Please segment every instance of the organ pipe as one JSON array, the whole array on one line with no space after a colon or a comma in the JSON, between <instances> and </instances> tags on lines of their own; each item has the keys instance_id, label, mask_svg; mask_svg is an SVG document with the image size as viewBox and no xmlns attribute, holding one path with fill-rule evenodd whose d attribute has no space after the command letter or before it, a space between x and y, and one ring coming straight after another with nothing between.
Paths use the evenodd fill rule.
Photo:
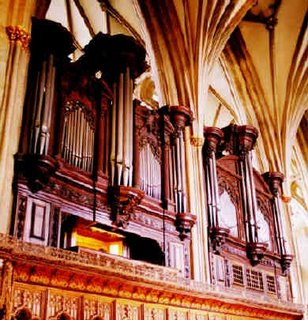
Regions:
<instances>
[{"instance_id":1,"label":"organ pipe","mask_svg":"<svg viewBox=\"0 0 308 320\"><path fill-rule=\"evenodd\" d=\"M147 142L140 152L140 168L141 174L140 185L140 189L144 191L148 195L154 198L159 199L161 198L161 169L159 161L155 157L150 146Z\"/></svg>"},{"instance_id":2,"label":"organ pipe","mask_svg":"<svg viewBox=\"0 0 308 320\"><path fill-rule=\"evenodd\" d=\"M112 132L111 137L111 147L110 154L111 174L111 185L115 185L116 161L116 140L117 120L117 110L118 106L117 91L117 85L115 82L113 85L113 103L111 127Z\"/></svg>"},{"instance_id":3,"label":"organ pipe","mask_svg":"<svg viewBox=\"0 0 308 320\"><path fill-rule=\"evenodd\" d=\"M132 186L132 173L133 153L132 149L133 139L133 117L132 94L133 87L130 75L130 68L126 67L124 72L120 73L117 83L114 84L114 101L112 119L112 131L113 135L111 143L111 151L110 155L111 167L111 181L112 185L117 185Z\"/></svg>"},{"instance_id":4,"label":"organ pipe","mask_svg":"<svg viewBox=\"0 0 308 320\"><path fill-rule=\"evenodd\" d=\"M220 129L213 127L206 127L204 130L204 139L205 137L204 150L205 163L206 181L207 198L209 217L209 223L210 227L219 227L219 221L218 217L220 208L219 207L219 197L218 184L216 162L216 154L217 147L223 135L222 131Z\"/></svg>"},{"instance_id":5,"label":"organ pipe","mask_svg":"<svg viewBox=\"0 0 308 320\"><path fill-rule=\"evenodd\" d=\"M247 225L246 229L249 233L246 233L247 241L249 243L258 243L258 236L256 218L257 204L256 197L256 193L253 176L253 172L251 160L251 150L252 150L258 134L255 128L250 126L238 126L237 129L239 142L240 162L240 173L243 178L242 183L242 190L245 195L244 199L245 214L245 218Z\"/></svg>"},{"instance_id":6,"label":"organ pipe","mask_svg":"<svg viewBox=\"0 0 308 320\"><path fill-rule=\"evenodd\" d=\"M236 126L237 140L237 146L239 154L239 159L240 171L242 178L242 190L245 197L243 197L244 213L246 228L247 250L247 255L251 261L252 265L258 264L262 259L267 248L267 244L259 242L258 235L258 228L256 218L257 207L256 190L254 180L253 170L251 160L251 153L258 135L257 130L252 126L247 125L243 126Z\"/></svg>"},{"instance_id":7,"label":"organ pipe","mask_svg":"<svg viewBox=\"0 0 308 320\"><path fill-rule=\"evenodd\" d=\"M48 151L49 144L50 130L51 118L54 96L55 77L56 69L54 65L54 56L50 54L47 59L42 62L41 71L38 72L37 77L37 81L34 100L34 113L32 131L31 152L35 154L46 155Z\"/></svg>"},{"instance_id":8,"label":"organ pipe","mask_svg":"<svg viewBox=\"0 0 308 320\"><path fill-rule=\"evenodd\" d=\"M117 136L116 155L116 183L117 185L121 185L123 165L123 142L125 143L123 140L123 132L124 120L123 116L124 102L124 95L123 91L124 83L124 74L120 73L119 77L118 90L118 96L117 129L117 133L116 138Z\"/></svg>"},{"instance_id":9,"label":"organ pipe","mask_svg":"<svg viewBox=\"0 0 308 320\"><path fill-rule=\"evenodd\" d=\"M94 147L94 138L95 132L94 128L87 119L85 112L87 112L82 105L72 103L66 107L70 111L66 113L64 120L64 126L62 142L62 156L65 161L71 165L81 169L88 172L92 172L93 167Z\"/></svg>"}]
</instances>

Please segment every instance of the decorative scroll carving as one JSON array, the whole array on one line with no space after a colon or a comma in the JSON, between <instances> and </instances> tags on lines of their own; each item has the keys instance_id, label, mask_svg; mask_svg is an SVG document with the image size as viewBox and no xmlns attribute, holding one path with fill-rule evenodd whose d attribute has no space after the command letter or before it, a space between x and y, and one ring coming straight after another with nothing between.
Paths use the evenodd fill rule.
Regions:
<instances>
[{"instance_id":1,"label":"decorative scroll carving","mask_svg":"<svg viewBox=\"0 0 308 320\"><path fill-rule=\"evenodd\" d=\"M6 32L10 41L19 41L21 44L23 48L28 48L30 41L30 35L23 27L19 26L7 26L6 28Z\"/></svg>"},{"instance_id":2,"label":"decorative scroll carving","mask_svg":"<svg viewBox=\"0 0 308 320\"><path fill-rule=\"evenodd\" d=\"M112 221L116 226L126 228L129 222L131 216L136 206L138 206L144 196L144 192L138 189L130 187L120 186L115 186L109 188L110 201L112 209Z\"/></svg>"},{"instance_id":3,"label":"decorative scroll carving","mask_svg":"<svg viewBox=\"0 0 308 320\"><path fill-rule=\"evenodd\" d=\"M27 207L27 197L22 195L19 195L18 199L17 216L16 228L15 233L18 239L22 239L23 238L24 230L24 226L26 213Z\"/></svg>"},{"instance_id":4,"label":"decorative scroll carving","mask_svg":"<svg viewBox=\"0 0 308 320\"><path fill-rule=\"evenodd\" d=\"M137 131L139 143L139 151L147 144L149 144L154 155L158 162L161 163L161 150L160 127L160 117L157 111L148 109L139 105L137 105L135 109L135 120Z\"/></svg>"},{"instance_id":5,"label":"decorative scroll carving","mask_svg":"<svg viewBox=\"0 0 308 320\"><path fill-rule=\"evenodd\" d=\"M0 281L1 279L1 285L0 306L0 314L5 315L11 311L12 307L12 298L11 300L13 281L13 267L12 262L8 260L6 261L2 259L1 260L2 264L3 263L2 267Z\"/></svg>"},{"instance_id":6,"label":"decorative scroll carving","mask_svg":"<svg viewBox=\"0 0 308 320\"><path fill-rule=\"evenodd\" d=\"M53 209L52 220L52 224L50 240L50 245L54 247L58 247L58 232L59 226L60 212L60 208L58 207L54 207Z\"/></svg>"},{"instance_id":7,"label":"decorative scroll carving","mask_svg":"<svg viewBox=\"0 0 308 320\"><path fill-rule=\"evenodd\" d=\"M224 174L220 171L219 172L218 178L219 196L221 196L222 195L224 191L226 191L230 197L231 200L234 205L238 208L240 205L240 197L238 181L235 179L231 179Z\"/></svg>"},{"instance_id":8,"label":"decorative scroll carving","mask_svg":"<svg viewBox=\"0 0 308 320\"><path fill-rule=\"evenodd\" d=\"M94 196L92 192L85 192L81 189L76 189L72 186L67 184L62 183L62 182L55 179L52 179L44 189L45 192L56 195L73 203L77 203L84 206L88 207L93 208ZM110 209L105 202L101 201L97 195L96 208L108 213L110 212Z\"/></svg>"}]
</instances>

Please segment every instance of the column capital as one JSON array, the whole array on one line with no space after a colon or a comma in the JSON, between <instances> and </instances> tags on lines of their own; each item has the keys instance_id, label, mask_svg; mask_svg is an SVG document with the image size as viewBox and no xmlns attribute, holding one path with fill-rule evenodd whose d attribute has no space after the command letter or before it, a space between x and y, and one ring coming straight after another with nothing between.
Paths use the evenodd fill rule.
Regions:
<instances>
[{"instance_id":1,"label":"column capital","mask_svg":"<svg viewBox=\"0 0 308 320\"><path fill-rule=\"evenodd\" d=\"M205 138L204 140L204 137L196 136L192 136L191 139L191 145L197 148L201 148L203 146Z\"/></svg>"},{"instance_id":2,"label":"column capital","mask_svg":"<svg viewBox=\"0 0 308 320\"><path fill-rule=\"evenodd\" d=\"M22 26L16 25L15 26L11 25L6 27L6 32L8 37L10 41L16 41L20 42L23 48L28 48L29 46L30 41L31 37L30 38L30 33L23 28Z\"/></svg>"}]
</instances>

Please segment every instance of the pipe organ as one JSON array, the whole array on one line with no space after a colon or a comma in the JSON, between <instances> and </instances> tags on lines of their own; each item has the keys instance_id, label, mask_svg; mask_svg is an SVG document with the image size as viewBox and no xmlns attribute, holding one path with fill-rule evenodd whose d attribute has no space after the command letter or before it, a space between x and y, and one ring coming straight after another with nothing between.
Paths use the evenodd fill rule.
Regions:
<instances>
[{"instance_id":1,"label":"pipe organ","mask_svg":"<svg viewBox=\"0 0 308 320\"><path fill-rule=\"evenodd\" d=\"M283 174L273 172L262 175L252 167L252 151L258 135L257 131L254 127L247 125L240 126L236 125L230 125L222 129L210 127L204 129L205 142L203 149L208 220L209 224L209 236L212 283L223 283L227 286L247 286L256 290L274 290L275 294L280 295L279 286L283 284L284 288L288 282L288 269L292 260L292 256L286 252L284 235L281 218L281 185L283 178ZM284 290L284 297L289 296L290 288ZM274 288L270 282L274 283Z\"/></svg>"},{"instance_id":2,"label":"pipe organ","mask_svg":"<svg viewBox=\"0 0 308 320\"><path fill-rule=\"evenodd\" d=\"M73 48L73 40L67 30L60 25L46 20L34 20L31 52L32 56L27 93L20 148L16 161L15 216L12 226L12 234L26 241L73 250L98 249L108 253L109 248L116 248L119 255L179 268L185 277L189 277L190 263L189 252L190 240L189 233L195 222L195 216L189 212L186 202L186 178L183 129L191 124L192 116L190 109L183 106L166 106L156 110L146 107L142 101L133 101L134 81L146 69L144 48L132 38L124 35L97 34L84 49L84 55L72 63L67 57ZM46 49L43 53L40 44L47 37ZM57 43L61 38L63 43L60 50ZM83 248L82 243L89 247Z\"/></svg>"},{"instance_id":3,"label":"pipe organ","mask_svg":"<svg viewBox=\"0 0 308 320\"><path fill-rule=\"evenodd\" d=\"M38 245L55 247L76 252L92 261L98 261L102 255L110 253L129 258L176 268L183 278L191 278L190 233L197 219L188 206L186 160L184 130L193 122L193 114L187 106L163 106L157 109L148 107L143 101L133 100L134 82L147 68L145 61L145 48L133 38L123 35L97 34L84 49L84 55L72 63L67 56L74 50L72 35L59 24L46 20L33 20L31 59L19 152L15 158L14 205L11 234L17 238ZM281 219L281 194L283 174L273 172L262 175L253 168L251 159L253 147L257 139L257 130L251 126L231 125L225 128L205 128L203 152L207 209L203 216L208 222L210 278L213 285L219 284L224 287L239 288L275 295L286 300L290 296L288 272L292 257L287 251Z\"/></svg>"}]
</instances>

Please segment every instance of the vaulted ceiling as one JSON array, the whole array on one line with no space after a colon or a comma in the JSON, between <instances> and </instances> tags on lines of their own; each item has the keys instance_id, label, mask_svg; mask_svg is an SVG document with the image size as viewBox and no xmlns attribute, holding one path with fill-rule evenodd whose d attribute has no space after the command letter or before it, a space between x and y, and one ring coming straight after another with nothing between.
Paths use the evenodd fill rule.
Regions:
<instances>
[{"instance_id":1,"label":"vaulted ceiling","mask_svg":"<svg viewBox=\"0 0 308 320\"><path fill-rule=\"evenodd\" d=\"M308 2L304 0L291 1L287 0L251 0L164 0L51 0L46 18L59 21L75 35L77 45L81 54L83 48L97 32L109 30L112 34L123 33L130 35L146 46L150 67L150 75L144 76L146 89L152 94L156 92L160 105L169 104L185 104L191 108L195 117L193 135L200 136L204 125L211 119L212 123L219 117L227 117L229 121L241 122L246 121L256 126L260 131L259 156L262 170L279 170L291 177L291 160L297 132L305 131L307 127L300 123L308 107L307 102L307 12ZM301 133L302 138L297 140L303 150L308 150L307 133ZM145 101L156 103L152 97L146 97L143 89L142 93ZM217 99L218 104L214 107L213 99ZM266 153L266 160L260 156ZM225 111L221 113L222 105Z\"/></svg>"}]
</instances>

